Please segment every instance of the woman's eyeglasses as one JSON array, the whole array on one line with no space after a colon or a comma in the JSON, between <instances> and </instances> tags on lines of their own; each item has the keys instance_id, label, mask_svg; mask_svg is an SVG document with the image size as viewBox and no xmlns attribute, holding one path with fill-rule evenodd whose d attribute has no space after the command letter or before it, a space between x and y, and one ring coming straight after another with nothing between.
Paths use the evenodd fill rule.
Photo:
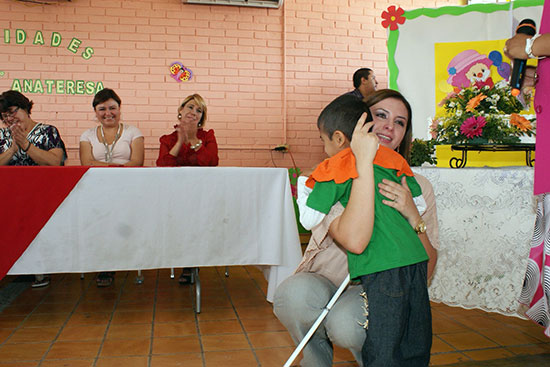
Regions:
<instances>
[{"instance_id":1,"label":"woman's eyeglasses","mask_svg":"<svg viewBox=\"0 0 550 367\"><path fill-rule=\"evenodd\" d=\"M21 107L17 107L12 110L7 112L1 113L0 115L2 119L3 120L8 119L6 118L12 117L17 113L20 108Z\"/></svg>"}]
</instances>

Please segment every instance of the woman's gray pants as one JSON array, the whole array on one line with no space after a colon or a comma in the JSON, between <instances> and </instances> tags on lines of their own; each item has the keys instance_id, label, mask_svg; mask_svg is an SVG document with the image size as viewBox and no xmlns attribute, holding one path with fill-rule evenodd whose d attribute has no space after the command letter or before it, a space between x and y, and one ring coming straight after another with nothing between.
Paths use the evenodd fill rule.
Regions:
<instances>
[{"instance_id":1,"label":"woman's gray pants","mask_svg":"<svg viewBox=\"0 0 550 367\"><path fill-rule=\"evenodd\" d=\"M349 286L336 303L303 350L303 358L300 366L309 367L331 367L333 362L333 344L349 349L361 367L361 349L366 336L366 332L361 325L367 319L364 315L364 298L360 295L363 290L360 284ZM335 285L323 276L313 273L298 273L286 279L277 289L274 296L274 313L290 333L295 343L299 343L318 317L337 289Z\"/></svg>"}]
</instances>

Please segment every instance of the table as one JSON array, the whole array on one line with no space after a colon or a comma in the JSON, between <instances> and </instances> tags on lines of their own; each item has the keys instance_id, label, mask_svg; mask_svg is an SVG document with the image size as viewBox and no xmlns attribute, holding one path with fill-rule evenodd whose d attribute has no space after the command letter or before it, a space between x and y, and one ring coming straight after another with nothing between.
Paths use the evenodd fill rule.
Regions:
<instances>
[{"instance_id":1,"label":"table","mask_svg":"<svg viewBox=\"0 0 550 367\"><path fill-rule=\"evenodd\" d=\"M525 152L525 161L527 166L532 167L535 160L531 158L532 154L535 150L535 143L518 143L516 144L478 144L474 145L470 144L459 144L451 145L451 150L461 151L462 155L460 159L455 157L451 158L449 162L450 167L455 168L462 168L466 166L467 162L467 151L475 151L479 152L483 151L494 152L512 152L521 151Z\"/></svg>"},{"instance_id":2,"label":"table","mask_svg":"<svg viewBox=\"0 0 550 367\"><path fill-rule=\"evenodd\" d=\"M440 230L440 248L438 254L438 261L429 291L431 300L465 308L476 308L508 315L520 316L518 299L522 290L536 214L536 203L533 194L533 167L506 167L504 168L463 168L458 170L450 168L413 168L413 172L422 174L429 179L433 186L436 200Z\"/></svg>"},{"instance_id":3,"label":"table","mask_svg":"<svg viewBox=\"0 0 550 367\"><path fill-rule=\"evenodd\" d=\"M271 302L276 287L294 271L302 256L288 178L288 170L281 168L190 167L164 168L122 168L108 167L88 169L10 270L8 274L20 274L111 271L141 269L238 265L261 265L268 282L267 300ZM48 183L41 181L39 170L23 167L3 167L2 170L10 170L7 184L16 189L19 175L34 180L37 189ZM48 170L72 170L83 169L80 167L53 167ZM16 191L13 195L25 195Z\"/></svg>"}]
</instances>

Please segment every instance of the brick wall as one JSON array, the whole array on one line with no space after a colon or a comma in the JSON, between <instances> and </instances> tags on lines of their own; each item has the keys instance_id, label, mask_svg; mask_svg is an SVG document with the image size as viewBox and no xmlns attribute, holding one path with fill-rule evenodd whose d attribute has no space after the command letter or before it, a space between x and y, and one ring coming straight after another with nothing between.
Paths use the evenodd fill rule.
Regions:
<instances>
[{"instance_id":1,"label":"brick wall","mask_svg":"<svg viewBox=\"0 0 550 367\"><path fill-rule=\"evenodd\" d=\"M325 157L315 122L320 111L330 100L352 88L351 76L358 67L369 67L375 70L380 87L387 87L386 46L386 30L382 28L380 15L389 5L396 4L406 9L454 5L459 1L414 0L402 1L342 0L286 0L283 9L270 9L182 4L180 0L79 0L75 1L45 0L50 5L39 5L8 0L1 0L0 25L0 91L11 89L14 80L19 80L24 93L36 103L31 114L35 120L52 124L59 128L69 151L69 165L78 164L78 139L84 130L96 124L91 104L97 81L116 90L122 99L123 122L138 126L145 136L146 165L153 166L158 152L158 137L172 131L180 101L189 94L199 93L207 100L208 116L207 127L215 130L220 149L220 166L292 166L290 154L270 151L277 144L288 143L298 167L311 167ZM178 83L169 76L169 64L180 61L194 73L191 81ZM79 80L90 84L78 84Z\"/></svg>"}]
</instances>

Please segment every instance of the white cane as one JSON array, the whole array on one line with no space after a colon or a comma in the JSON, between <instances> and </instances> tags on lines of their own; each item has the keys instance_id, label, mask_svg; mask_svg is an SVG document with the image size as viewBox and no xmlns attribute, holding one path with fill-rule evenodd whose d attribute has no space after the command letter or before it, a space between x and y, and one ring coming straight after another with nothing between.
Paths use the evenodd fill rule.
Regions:
<instances>
[{"instance_id":1,"label":"white cane","mask_svg":"<svg viewBox=\"0 0 550 367\"><path fill-rule=\"evenodd\" d=\"M350 278L349 273L338 289L332 297L319 316L292 354L286 362L283 367L290 367L292 363L305 346L326 316L350 282Z\"/></svg>"}]
</instances>

